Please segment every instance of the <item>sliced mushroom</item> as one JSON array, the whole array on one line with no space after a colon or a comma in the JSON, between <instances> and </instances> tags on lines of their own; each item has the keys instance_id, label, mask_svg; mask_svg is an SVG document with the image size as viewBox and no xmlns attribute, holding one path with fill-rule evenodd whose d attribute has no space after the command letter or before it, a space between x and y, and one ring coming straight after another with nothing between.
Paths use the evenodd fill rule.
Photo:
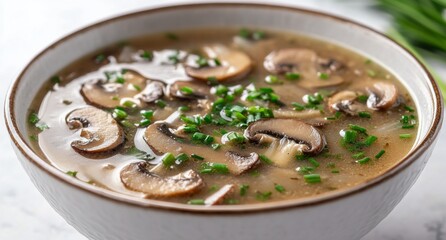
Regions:
<instances>
[{"instance_id":1,"label":"sliced mushroom","mask_svg":"<svg viewBox=\"0 0 446 240\"><path fill-rule=\"evenodd\" d=\"M302 121L313 126L320 127L324 125L329 122L323 117L321 111L313 109L308 109L300 111L298 111L290 109L286 109L280 108L281 109L277 109L273 110L274 117L277 118L284 118L297 119Z\"/></svg>"},{"instance_id":2,"label":"sliced mushroom","mask_svg":"<svg viewBox=\"0 0 446 240\"><path fill-rule=\"evenodd\" d=\"M335 94L328 99L328 109L332 112L341 111L352 116L354 116L358 114L358 112L364 111L368 108L363 104L359 103L357 100L358 96L360 96L360 93L358 92L348 90L344 90Z\"/></svg>"},{"instance_id":3,"label":"sliced mushroom","mask_svg":"<svg viewBox=\"0 0 446 240\"><path fill-rule=\"evenodd\" d=\"M124 134L122 129L109 113L94 107L86 107L84 108L76 109L67 115L66 122L70 129L80 129L80 139L73 141L71 144L74 150L83 153L102 153L109 152L116 149L124 143Z\"/></svg>"},{"instance_id":4,"label":"sliced mushroom","mask_svg":"<svg viewBox=\"0 0 446 240\"><path fill-rule=\"evenodd\" d=\"M211 206L214 205L218 205L222 203L228 196L234 192L234 185L232 184L227 184L222 187L216 192L210 196L205 199L205 205Z\"/></svg>"},{"instance_id":5,"label":"sliced mushroom","mask_svg":"<svg viewBox=\"0 0 446 240\"><path fill-rule=\"evenodd\" d=\"M337 75L332 74L341 68L340 65L341 63L333 59L327 60L319 58L315 51L309 49L299 48L288 48L274 51L267 55L264 61L264 65L265 69L274 74L283 74L289 72L298 72L304 77L296 83L306 88L320 88L336 86L344 83L344 79ZM321 72L330 73L329 78L327 79L322 79L318 76Z\"/></svg>"},{"instance_id":6,"label":"sliced mushroom","mask_svg":"<svg viewBox=\"0 0 446 240\"><path fill-rule=\"evenodd\" d=\"M163 97L164 93L164 84L160 82L156 81L151 81L151 82L147 84L143 91L135 96L135 98L142 100L143 102L150 103L154 102L159 99Z\"/></svg>"},{"instance_id":7,"label":"sliced mushroom","mask_svg":"<svg viewBox=\"0 0 446 240\"><path fill-rule=\"evenodd\" d=\"M372 109L377 110L386 110L395 106L399 105L400 102L398 90L396 86L390 83L382 82L376 82L371 87L367 88L370 94L367 102L367 106Z\"/></svg>"},{"instance_id":8,"label":"sliced mushroom","mask_svg":"<svg viewBox=\"0 0 446 240\"><path fill-rule=\"evenodd\" d=\"M81 89L81 93L87 102L93 105L100 107L109 108L113 108L119 105L119 99L124 98L130 98L139 93L138 89L144 88L146 85L146 80L141 76L135 73L128 71L122 77L125 83L111 82L103 80L96 80L87 82L83 84Z\"/></svg>"},{"instance_id":9,"label":"sliced mushroom","mask_svg":"<svg viewBox=\"0 0 446 240\"><path fill-rule=\"evenodd\" d=\"M236 152L231 151L227 151L229 152L226 152L227 161L231 163L230 172L236 175L239 175L253 168L259 164L260 163L259 156L257 153L253 152L248 155L242 155Z\"/></svg>"},{"instance_id":10,"label":"sliced mushroom","mask_svg":"<svg viewBox=\"0 0 446 240\"><path fill-rule=\"evenodd\" d=\"M187 74L191 77L198 79L207 81L209 77L213 77L219 81L239 79L247 75L250 71L252 66L252 62L250 58L244 53L240 51L228 48L222 45L215 44L215 45L204 46L203 50L207 57L211 59L218 59L221 65L213 66L208 66L202 67L187 65L185 68Z\"/></svg>"},{"instance_id":11,"label":"sliced mushroom","mask_svg":"<svg viewBox=\"0 0 446 240\"><path fill-rule=\"evenodd\" d=\"M275 140L285 139L290 140L300 147L303 153L316 154L322 151L326 144L325 137L314 127L301 121L294 119L264 119L251 123L245 131L245 137L251 141L261 143L270 143Z\"/></svg>"},{"instance_id":12,"label":"sliced mushroom","mask_svg":"<svg viewBox=\"0 0 446 240\"><path fill-rule=\"evenodd\" d=\"M123 184L128 188L132 190L144 193L149 198L172 197L176 196L189 195L197 192L204 186L204 182L200 176L194 170L188 170L173 176L167 177L163 177L153 173L148 170L148 164L145 162L135 162L124 167L120 173L120 177Z\"/></svg>"},{"instance_id":13,"label":"sliced mushroom","mask_svg":"<svg viewBox=\"0 0 446 240\"><path fill-rule=\"evenodd\" d=\"M206 99L210 94L210 87L207 85L203 83L194 81L176 81L176 82L170 85L169 88L169 92L170 96L175 97L181 99L191 100L196 99ZM182 91L182 88L189 88L193 90L192 93L189 93Z\"/></svg>"}]
</instances>

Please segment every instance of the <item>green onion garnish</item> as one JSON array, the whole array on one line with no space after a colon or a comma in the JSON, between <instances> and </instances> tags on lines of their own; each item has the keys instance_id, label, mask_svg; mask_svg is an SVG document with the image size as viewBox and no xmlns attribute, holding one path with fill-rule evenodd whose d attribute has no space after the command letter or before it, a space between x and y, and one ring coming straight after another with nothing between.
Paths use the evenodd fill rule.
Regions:
<instances>
[{"instance_id":1,"label":"green onion garnish","mask_svg":"<svg viewBox=\"0 0 446 240\"><path fill-rule=\"evenodd\" d=\"M249 190L249 185L243 184L242 185L241 184L239 188L240 190L240 196L244 196L246 195L248 190Z\"/></svg>"},{"instance_id":2,"label":"green onion garnish","mask_svg":"<svg viewBox=\"0 0 446 240\"><path fill-rule=\"evenodd\" d=\"M325 80L329 79L329 74L327 73L322 72L318 72L318 75L319 79Z\"/></svg>"},{"instance_id":3,"label":"green onion garnish","mask_svg":"<svg viewBox=\"0 0 446 240\"><path fill-rule=\"evenodd\" d=\"M365 157L363 158L356 161L356 162L360 164L365 164L370 161L370 157Z\"/></svg>"},{"instance_id":4,"label":"green onion garnish","mask_svg":"<svg viewBox=\"0 0 446 240\"><path fill-rule=\"evenodd\" d=\"M180 90L182 94L189 95L194 93L192 92L194 92L192 88L188 87L181 87Z\"/></svg>"},{"instance_id":5,"label":"green onion garnish","mask_svg":"<svg viewBox=\"0 0 446 240\"><path fill-rule=\"evenodd\" d=\"M359 125L349 124L349 128L352 130L358 131L358 132L362 133L366 133L367 131L367 129L360 126Z\"/></svg>"},{"instance_id":6,"label":"green onion garnish","mask_svg":"<svg viewBox=\"0 0 446 240\"><path fill-rule=\"evenodd\" d=\"M400 139L408 139L412 137L412 135L410 134L401 134L399 135Z\"/></svg>"},{"instance_id":7,"label":"green onion garnish","mask_svg":"<svg viewBox=\"0 0 446 240\"><path fill-rule=\"evenodd\" d=\"M266 164L270 165L273 164L273 161L266 156L262 154L260 155L259 156L261 161L265 163Z\"/></svg>"},{"instance_id":8,"label":"green onion garnish","mask_svg":"<svg viewBox=\"0 0 446 240\"><path fill-rule=\"evenodd\" d=\"M414 112L415 111L414 108L411 107L407 105L406 106L405 104L404 109L410 112Z\"/></svg>"},{"instance_id":9,"label":"green onion garnish","mask_svg":"<svg viewBox=\"0 0 446 240\"><path fill-rule=\"evenodd\" d=\"M356 159L360 159L364 157L365 155L365 153L363 152L359 152L357 153L352 155L352 158Z\"/></svg>"},{"instance_id":10,"label":"green onion garnish","mask_svg":"<svg viewBox=\"0 0 446 240\"><path fill-rule=\"evenodd\" d=\"M306 182L309 183L319 183L321 182L321 178L319 174L308 174L303 176Z\"/></svg>"},{"instance_id":11,"label":"green onion garnish","mask_svg":"<svg viewBox=\"0 0 446 240\"><path fill-rule=\"evenodd\" d=\"M189 200L187 203L187 204L192 205L205 205L205 200L203 199L191 199L193 200Z\"/></svg>"},{"instance_id":12,"label":"green onion garnish","mask_svg":"<svg viewBox=\"0 0 446 240\"><path fill-rule=\"evenodd\" d=\"M196 154L191 154L191 157L197 160L201 160L200 161L204 160L204 157L200 156Z\"/></svg>"},{"instance_id":13,"label":"green onion garnish","mask_svg":"<svg viewBox=\"0 0 446 240\"><path fill-rule=\"evenodd\" d=\"M50 78L51 83L55 84L59 84L61 81L59 76L54 76Z\"/></svg>"},{"instance_id":14,"label":"green onion garnish","mask_svg":"<svg viewBox=\"0 0 446 240\"><path fill-rule=\"evenodd\" d=\"M300 79L300 75L299 73L289 72L285 74L286 79L291 80L296 80Z\"/></svg>"},{"instance_id":15,"label":"green onion garnish","mask_svg":"<svg viewBox=\"0 0 446 240\"><path fill-rule=\"evenodd\" d=\"M112 113L113 118L117 119L118 120L122 120L127 118L128 114L121 108L118 107L114 109Z\"/></svg>"},{"instance_id":16,"label":"green onion garnish","mask_svg":"<svg viewBox=\"0 0 446 240\"><path fill-rule=\"evenodd\" d=\"M371 146L377 139L377 137L372 135L369 136L365 139L364 144L366 146Z\"/></svg>"},{"instance_id":17,"label":"green onion garnish","mask_svg":"<svg viewBox=\"0 0 446 240\"><path fill-rule=\"evenodd\" d=\"M346 143L355 143L357 138L357 132L352 130L347 130L344 132L344 136L343 138Z\"/></svg>"},{"instance_id":18,"label":"green onion garnish","mask_svg":"<svg viewBox=\"0 0 446 240\"><path fill-rule=\"evenodd\" d=\"M272 194L272 192L267 192L261 193L263 192L257 192L256 195L256 199L259 201L266 201L270 199Z\"/></svg>"},{"instance_id":19,"label":"green onion garnish","mask_svg":"<svg viewBox=\"0 0 446 240\"><path fill-rule=\"evenodd\" d=\"M385 150L382 150L376 154L375 157L377 159L381 158L382 156L383 154L384 156Z\"/></svg>"},{"instance_id":20,"label":"green onion garnish","mask_svg":"<svg viewBox=\"0 0 446 240\"><path fill-rule=\"evenodd\" d=\"M144 50L140 55L140 57L148 61L152 60L153 58L153 52Z\"/></svg>"},{"instance_id":21,"label":"green onion garnish","mask_svg":"<svg viewBox=\"0 0 446 240\"><path fill-rule=\"evenodd\" d=\"M362 112L358 112L358 116L362 118L371 118L371 114L369 112L363 111Z\"/></svg>"},{"instance_id":22,"label":"green onion garnish","mask_svg":"<svg viewBox=\"0 0 446 240\"><path fill-rule=\"evenodd\" d=\"M166 153L163 157L162 159L162 163L165 167L169 167L173 165L173 163L174 165L176 160L175 156L171 153Z\"/></svg>"},{"instance_id":23,"label":"green onion garnish","mask_svg":"<svg viewBox=\"0 0 446 240\"><path fill-rule=\"evenodd\" d=\"M175 157L176 161L177 164L181 164L189 160L189 156L187 154L183 153L180 154Z\"/></svg>"},{"instance_id":24,"label":"green onion garnish","mask_svg":"<svg viewBox=\"0 0 446 240\"><path fill-rule=\"evenodd\" d=\"M317 168L318 167L320 166L320 163L316 161L316 159L311 157L309 158L308 159L308 160L313 166Z\"/></svg>"},{"instance_id":25,"label":"green onion garnish","mask_svg":"<svg viewBox=\"0 0 446 240\"><path fill-rule=\"evenodd\" d=\"M276 184L275 185L275 190L281 193L285 192L286 190L282 185Z\"/></svg>"},{"instance_id":26,"label":"green onion garnish","mask_svg":"<svg viewBox=\"0 0 446 240\"><path fill-rule=\"evenodd\" d=\"M72 177L76 177L78 172L76 171L67 171L66 174Z\"/></svg>"},{"instance_id":27,"label":"green onion garnish","mask_svg":"<svg viewBox=\"0 0 446 240\"><path fill-rule=\"evenodd\" d=\"M163 108L165 108L167 105L168 104L164 101L160 99L159 99L155 101L155 103L158 107Z\"/></svg>"},{"instance_id":28,"label":"green onion garnish","mask_svg":"<svg viewBox=\"0 0 446 240\"><path fill-rule=\"evenodd\" d=\"M34 125L40 121L40 120L37 114L33 112L33 113L30 114L28 118L28 121L29 123Z\"/></svg>"},{"instance_id":29,"label":"green onion garnish","mask_svg":"<svg viewBox=\"0 0 446 240\"><path fill-rule=\"evenodd\" d=\"M229 173L229 170L226 164L218 163L203 163L201 166L200 173L207 174L212 173L225 174Z\"/></svg>"}]
</instances>

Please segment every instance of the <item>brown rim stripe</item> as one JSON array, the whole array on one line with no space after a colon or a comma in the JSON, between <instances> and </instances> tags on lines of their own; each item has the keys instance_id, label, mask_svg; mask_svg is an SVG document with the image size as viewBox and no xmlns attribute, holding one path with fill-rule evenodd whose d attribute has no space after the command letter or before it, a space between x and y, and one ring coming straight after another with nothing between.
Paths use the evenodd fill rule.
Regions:
<instances>
[{"instance_id":1,"label":"brown rim stripe","mask_svg":"<svg viewBox=\"0 0 446 240\"><path fill-rule=\"evenodd\" d=\"M377 185L391 178L403 170L417 160L431 144L434 141L440 130L443 116L443 100L437 85L432 76L424 65L412 54L405 48L381 33L371 28L353 21L340 17L315 11L286 6L249 3L196 3L198 4L175 5L145 10L124 15L112 18L96 23L74 32L62 38L49 46L32 59L25 67L9 89L5 103L4 113L6 125L11 138L14 144L27 159L42 170L46 172L57 180L69 185L69 186L93 195L133 207L139 207L148 208L154 210L180 212L194 214L255 214L259 214L267 212L327 203L331 201L338 200L351 195L359 193ZM25 142L23 137L19 132L15 117L14 102L17 89L24 75L30 66L49 50L56 47L65 41L83 32L88 31L97 27L131 17L176 9L205 8L208 7L232 7L255 8L264 8L293 11L326 18L343 23L351 24L369 31L388 40L405 51L421 66L428 77L434 94L435 106L434 120L427 135L417 147L396 165L389 169L384 174L351 188L345 190L306 199L290 200L271 203L206 208L162 201L146 199L139 199L96 187L70 177L38 157Z\"/></svg>"}]
</instances>

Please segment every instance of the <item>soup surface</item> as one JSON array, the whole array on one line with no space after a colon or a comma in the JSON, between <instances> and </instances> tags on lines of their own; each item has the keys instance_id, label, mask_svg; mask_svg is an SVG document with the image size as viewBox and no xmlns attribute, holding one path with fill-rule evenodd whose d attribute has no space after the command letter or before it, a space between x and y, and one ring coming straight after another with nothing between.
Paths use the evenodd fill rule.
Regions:
<instances>
[{"instance_id":1,"label":"soup surface","mask_svg":"<svg viewBox=\"0 0 446 240\"><path fill-rule=\"evenodd\" d=\"M51 164L75 178L117 192L142 198L151 198L188 204L210 205L223 204L243 204L305 198L355 186L381 174L399 162L410 150L416 137L417 119L412 99L404 87L384 68L360 55L330 43L282 32L220 28L216 29L200 29L148 36L119 43L78 60L54 75L36 98L29 112L29 132L31 141L36 151Z\"/></svg>"}]
</instances>

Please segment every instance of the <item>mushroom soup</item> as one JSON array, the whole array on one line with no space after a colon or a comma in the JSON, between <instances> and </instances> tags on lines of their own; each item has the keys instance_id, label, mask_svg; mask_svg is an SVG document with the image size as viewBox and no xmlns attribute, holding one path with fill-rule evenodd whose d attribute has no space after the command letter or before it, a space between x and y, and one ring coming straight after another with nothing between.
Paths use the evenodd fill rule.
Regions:
<instances>
[{"instance_id":1,"label":"mushroom soup","mask_svg":"<svg viewBox=\"0 0 446 240\"><path fill-rule=\"evenodd\" d=\"M75 178L106 189L142 198L153 198L188 204L212 205L221 204L242 204L305 198L352 187L378 176L399 162L410 151L417 134L417 119L413 101L407 91L394 76L376 63L348 50L330 43L287 33L242 29L200 29L174 33L154 35L125 41L78 60L53 76L30 107L29 124L30 141L37 152L51 164Z\"/></svg>"}]
</instances>

